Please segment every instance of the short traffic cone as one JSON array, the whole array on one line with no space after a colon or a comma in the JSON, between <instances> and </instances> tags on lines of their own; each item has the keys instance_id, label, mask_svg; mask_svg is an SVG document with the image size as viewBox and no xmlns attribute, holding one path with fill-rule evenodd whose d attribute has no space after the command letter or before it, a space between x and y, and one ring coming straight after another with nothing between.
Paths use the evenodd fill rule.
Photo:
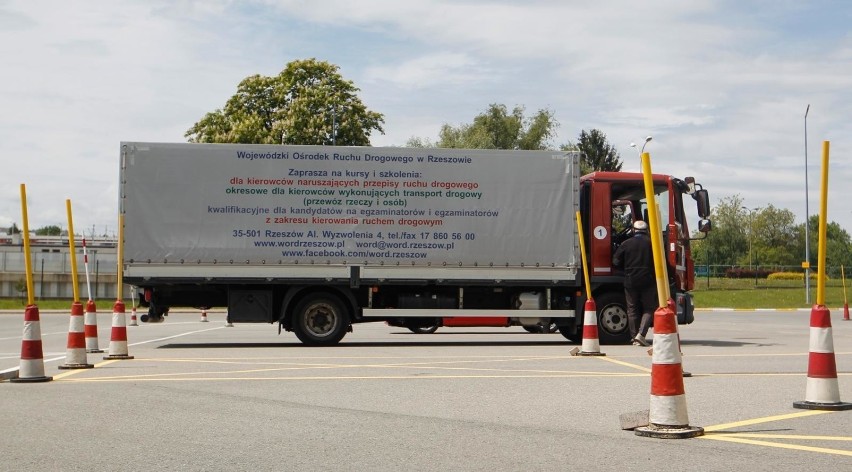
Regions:
<instances>
[{"instance_id":1,"label":"short traffic cone","mask_svg":"<svg viewBox=\"0 0 852 472\"><path fill-rule=\"evenodd\" d=\"M137 310L135 306L134 306L131 311L131 317L129 326L138 326L137 319L137 313L136 315Z\"/></svg>"},{"instance_id":2,"label":"short traffic cone","mask_svg":"<svg viewBox=\"0 0 852 472\"><path fill-rule=\"evenodd\" d=\"M808 369L805 400L792 403L794 408L818 410L845 410L852 409L852 403L841 402L840 398L835 356L833 345L833 337L829 309L823 305L813 305L810 321L810 340Z\"/></svg>"},{"instance_id":3,"label":"short traffic cone","mask_svg":"<svg viewBox=\"0 0 852 472\"><path fill-rule=\"evenodd\" d=\"M201 317L200 322L208 322L207 313L206 309L202 309L201 313Z\"/></svg>"},{"instance_id":4,"label":"short traffic cone","mask_svg":"<svg viewBox=\"0 0 852 472\"><path fill-rule=\"evenodd\" d=\"M668 439L690 438L705 434L703 428L690 426L687 409L676 316L671 304L658 308L654 314L654 331L649 418L649 426L635 428L635 434L641 436Z\"/></svg>"},{"instance_id":5,"label":"short traffic cone","mask_svg":"<svg viewBox=\"0 0 852 472\"><path fill-rule=\"evenodd\" d=\"M84 326L83 306L81 302L76 301L72 303L67 341L66 362L58 367L60 369L79 369L92 368L95 366L87 362L85 337Z\"/></svg>"},{"instance_id":6,"label":"short traffic cone","mask_svg":"<svg viewBox=\"0 0 852 472\"><path fill-rule=\"evenodd\" d=\"M10 382L18 382L22 383L35 382L44 382L53 380L52 376L45 376L42 342L41 337L39 311L37 306L33 304L26 307L25 312L20 366L18 376L19 377L10 379Z\"/></svg>"},{"instance_id":7,"label":"short traffic cone","mask_svg":"<svg viewBox=\"0 0 852 472\"><path fill-rule=\"evenodd\" d=\"M596 306L594 300L590 298L586 300L584 307L584 321L582 343L580 352L571 352L575 355L584 356L606 356L600 350L600 346L598 334L598 327L596 311Z\"/></svg>"},{"instance_id":8,"label":"short traffic cone","mask_svg":"<svg viewBox=\"0 0 852 472\"><path fill-rule=\"evenodd\" d=\"M111 337L108 353L103 359L133 359L134 357L129 355L128 350L125 311L125 305L121 300L115 302L113 310Z\"/></svg>"},{"instance_id":9,"label":"short traffic cone","mask_svg":"<svg viewBox=\"0 0 852 472\"><path fill-rule=\"evenodd\" d=\"M96 309L96 303L92 300L88 300L85 310L84 321L84 325L86 348L87 353L101 353L105 351L99 349L98 342L97 316Z\"/></svg>"}]
</instances>

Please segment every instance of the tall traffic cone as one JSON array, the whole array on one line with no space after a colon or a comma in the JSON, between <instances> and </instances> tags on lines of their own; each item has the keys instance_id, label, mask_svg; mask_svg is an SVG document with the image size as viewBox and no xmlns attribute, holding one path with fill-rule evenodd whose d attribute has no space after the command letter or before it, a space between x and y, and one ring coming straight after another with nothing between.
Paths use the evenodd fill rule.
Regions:
<instances>
[{"instance_id":1,"label":"tall traffic cone","mask_svg":"<svg viewBox=\"0 0 852 472\"><path fill-rule=\"evenodd\" d=\"M705 434L703 428L690 426L687 409L676 316L671 304L658 308L654 314L654 331L649 418L649 426L635 428L635 434L641 436L668 439L690 438Z\"/></svg>"},{"instance_id":2,"label":"tall traffic cone","mask_svg":"<svg viewBox=\"0 0 852 472\"><path fill-rule=\"evenodd\" d=\"M595 301L591 298L586 300L584 307L584 321L582 343L580 351L572 351L572 355L589 356L603 356L607 355L600 351L600 347L598 335L598 327Z\"/></svg>"},{"instance_id":3,"label":"tall traffic cone","mask_svg":"<svg viewBox=\"0 0 852 472\"><path fill-rule=\"evenodd\" d=\"M95 366L87 362L85 337L84 326L83 307L82 303L77 300L72 303L67 341L66 363L57 367L60 369L77 369L92 368Z\"/></svg>"},{"instance_id":4,"label":"tall traffic cone","mask_svg":"<svg viewBox=\"0 0 852 472\"><path fill-rule=\"evenodd\" d=\"M137 310L135 306L134 306L131 311L131 317L129 326L138 326L137 319L137 313L136 315Z\"/></svg>"},{"instance_id":5,"label":"tall traffic cone","mask_svg":"<svg viewBox=\"0 0 852 472\"><path fill-rule=\"evenodd\" d=\"M84 319L84 327L87 353L101 353L105 351L99 349L98 342L96 303L90 299L86 305Z\"/></svg>"},{"instance_id":6,"label":"tall traffic cone","mask_svg":"<svg viewBox=\"0 0 852 472\"><path fill-rule=\"evenodd\" d=\"M848 303L844 303L844 307L843 318L844 321L849 321L850 319L850 314L849 310Z\"/></svg>"},{"instance_id":7,"label":"tall traffic cone","mask_svg":"<svg viewBox=\"0 0 852 472\"><path fill-rule=\"evenodd\" d=\"M207 313L206 309L202 309L201 313L201 317L200 322L208 322Z\"/></svg>"},{"instance_id":8,"label":"tall traffic cone","mask_svg":"<svg viewBox=\"0 0 852 472\"><path fill-rule=\"evenodd\" d=\"M125 311L125 305L121 300L115 302L113 310L111 337L108 353L103 359L133 359L134 357L129 355L128 350Z\"/></svg>"},{"instance_id":9,"label":"tall traffic cone","mask_svg":"<svg viewBox=\"0 0 852 472\"><path fill-rule=\"evenodd\" d=\"M45 376L42 342L41 338L40 321L38 307L33 304L26 307L25 312L20 366L18 377L10 379L11 382L44 382L53 380L52 376Z\"/></svg>"},{"instance_id":10,"label":"tall traffic cone","mask_svg":"<svg viewBox=\"0 0 852 472\"><path fill-rule=\"evenodd\" d=\"M818 410L845 410L852 409L852 403L841 402L840 398L835 356L833 345L833 337L829 309L823 305L813 305L810 321L810 340L808 369L805 400L792 403L794 408Z\"/></svg>"}]
</instances>

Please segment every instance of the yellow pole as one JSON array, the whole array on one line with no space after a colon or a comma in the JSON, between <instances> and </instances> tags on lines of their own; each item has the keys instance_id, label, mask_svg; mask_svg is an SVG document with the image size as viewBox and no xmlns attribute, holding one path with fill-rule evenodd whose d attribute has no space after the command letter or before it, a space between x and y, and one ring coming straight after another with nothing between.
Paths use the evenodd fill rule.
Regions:
<instances>
[{"instance_id":1,"label":"yellow pole","mask_svg":"<svg viewBox=\"0 0 852 472\"><path fill-rule=\"evenodd\" d=\"M845 280L845 276L844 267L845 266L841 265L841 272L843 289L844 303L845 306L848 303L847 298L847 294Z\"/></svg>"},{"instance_id":2,"label":"yellow pole","mask_svg":"<svg viewBox=\"0 0 852 472\"><path fill-rule=\"evenodd\" d=\"M823 153L821 179L821 199L819 219L818 262L817 296L816 303L819 307L825 305L826 249L827 215L828 164L829 162L829 141L823 141Z\"/></svg>"},{"instance_id":3,"label":"yellow pole","mask_svg":"<svg viewBox=\"0 0 852 472\"><path fill-rule=\"evenodd\" d=\"M650 160L650 155L646 152L641 155L643 177L649 221L649 230L652 242L659 307L665 307L670 297L668 284L666 275L665 264L662 251L661 232L658 219L656 202Z\"/></svg>"},{"instance_id":4,"label":"yellow pole","mask_svg":"<svg viewBox=\"0 0 852 472\"><path fill-rule=\"evenodd\" d=\"M123 301L123 267L124 245L124 215L120 213L119 218L118 250L117 259L118 259L117 266L117 301Z\"/></svg>"},{"instance_id":5,"label":"yellow pole","mask_svg":"<svg viewBox=\"0 0 852 472\"><path fill-rule=\"evenodd\" d=\"M586 291L587 300L592 298L591 292L590 279L588 269L587 256L585 250L584 234L581 219L581 214L577 210L576 215L577 225L579 237L579 242L581 251L581 255Z\"/></svg>"},{"instance_id":6,"label":"yellow pole","mask_svg":"<svg viewBox=\"0 0 852 472\"><path fill-rule=\"evenodd\" d=\"M68 224L68 232L70 256L72 273L73 297L73 302L79 302L79 298L78 275L76 258L74 233L73 224L71 201L70 199L66 199L66 205Z\"/></svg>"},{"instance_id":7,"label":"yellow pole","mask_svg":"<svg viewBox=\"0 0 852 472\"><path fill-rule=\"evenodd\" d=\"M30 249L29 231L27 211L26 194L25 184L21 183L20 186L20 190L22 205L22 213L23 227L22 231L23 235L26 282L28 297L28 305L34 305L34 291L33 272Z\"/></svg>"}]
</instances>

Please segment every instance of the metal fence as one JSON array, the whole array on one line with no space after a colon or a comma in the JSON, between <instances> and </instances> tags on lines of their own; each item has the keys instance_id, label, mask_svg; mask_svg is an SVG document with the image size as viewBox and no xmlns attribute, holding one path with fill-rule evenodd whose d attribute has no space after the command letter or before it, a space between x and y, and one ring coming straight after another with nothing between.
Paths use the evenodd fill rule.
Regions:
<instances>
[{"instance_id":1,"label":"metal fence","mask_svg":"<svg viewBox=\"0 0 852 472\"><path fill-rule=\"evenodd\" d=\"M73 298L72 266L70 254L57 252L32 252L32 267L35 299L53 298ZM91 296L96 299L101 298L114 298L116 294L117 268L117 255L113 252L100 254L96 251L91 251L88 256L89 284L86 278L86 263L82 255L77 255L78 286L82 299L89 295L87 287L91 287ZM26 296L26 273L24 252L0 252L0 297L7 298Z\"/></svg>"}]
</instances>

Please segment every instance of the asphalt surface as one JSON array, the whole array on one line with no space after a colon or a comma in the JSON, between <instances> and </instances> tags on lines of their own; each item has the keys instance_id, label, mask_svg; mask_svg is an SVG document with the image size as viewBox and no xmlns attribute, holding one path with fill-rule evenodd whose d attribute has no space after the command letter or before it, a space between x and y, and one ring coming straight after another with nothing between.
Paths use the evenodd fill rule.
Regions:
<instances>
[{"instance_id":1,"label":"asphalt surface","mask_svg":"<svg viewBox=\"0 0 852 472\"><path fill-rule=\"evenodd\" d=\"M291 333L278 334L276 325L225 325L222 313L210 311L207 323L202 323L198 312L172 313L165 323L127 327L131 360L103 360L104 354L87 354L93 369L59 370L66 353L68 314L59 312L40 313L45 370L54 381L28 384L0 382L0 403L3 411L0 470L199 470L465 470L556 470L755 471L848 470L852 465L852 411L830 412L795 409L792 404L805 398L809 343L808 311L698 311L694 324L680 328L684 368L694 376L684 379L690 425L705 427L706 435L692 439L647 439L620 429L619 415L648 409L651 359L643 347L602 345L603 357L570 356L571 345L560 334L529 334L519 328L445 328L426 336L379 324L356 325L338 347L304 348ZM852 402L852 323L832 312L834 346L841 400ZM0 313L0 371L17 368L20 360L23 313ZM99 309L99 347L109 347L111 315Z\"/></svg>"}]
</instances>

